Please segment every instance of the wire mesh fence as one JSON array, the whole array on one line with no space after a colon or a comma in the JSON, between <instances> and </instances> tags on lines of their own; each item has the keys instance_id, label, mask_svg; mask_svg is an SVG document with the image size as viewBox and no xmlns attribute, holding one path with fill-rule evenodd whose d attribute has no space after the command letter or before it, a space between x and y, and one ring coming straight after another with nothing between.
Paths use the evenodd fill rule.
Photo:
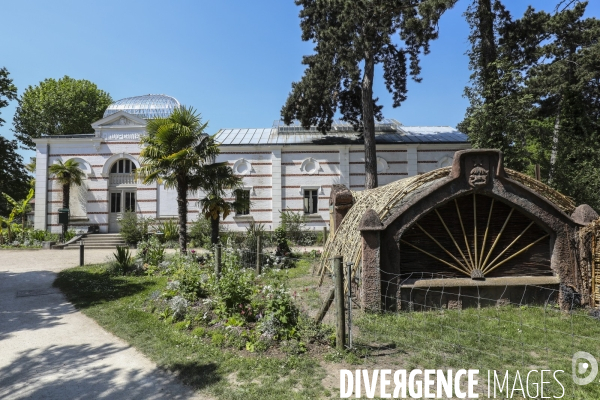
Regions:
<instances>
[{"instance_id":1,"label":"wire mesh fence","mask_svg":"<svg viewBox=\"0 0 600 400\"><path fill-rule=\"evenodd\" d=\"M597 362L600 358L600 310L580 309L578 295L567 292L559 293L558 285L500 284L491 285L484 281L469 280L462 283L439 274L412 273L393 277L390 281L381 282L382 287L388 285L397 289L392 296L383 294L381 300L383 311L379 313L363 313L352 301L352 318L346 318L347 331L351 333L345 344L348 349L376 366L383 359L409 371L416 368L438 370L479 369L479 393L486 398L541 398L540 389L543 380L544 397L587 399L600 398L600 388ZM568 311L560 310L559 301L568 301L571 306ZM577 359L582 355L589 359Z\"/></svg>"}]
</instances>

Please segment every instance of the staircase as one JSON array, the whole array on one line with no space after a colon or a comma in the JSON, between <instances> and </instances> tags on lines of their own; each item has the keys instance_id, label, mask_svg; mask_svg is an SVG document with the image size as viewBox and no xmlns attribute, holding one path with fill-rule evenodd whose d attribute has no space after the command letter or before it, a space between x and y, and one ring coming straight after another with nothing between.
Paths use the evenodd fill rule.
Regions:
<instances>
[{"instance_id":1,"label":"staircase","mask_svg":"<svg viewBox=\"0 0 600 400\"><path fill-rule=\"evenodd\" d=\"M127 246L125 242L119 234L86 234L82 239L84 242L85 249L114 249L118 246ZM64 249L79 249L79 240L64 247Z\"/></svg>"}]
</instances>

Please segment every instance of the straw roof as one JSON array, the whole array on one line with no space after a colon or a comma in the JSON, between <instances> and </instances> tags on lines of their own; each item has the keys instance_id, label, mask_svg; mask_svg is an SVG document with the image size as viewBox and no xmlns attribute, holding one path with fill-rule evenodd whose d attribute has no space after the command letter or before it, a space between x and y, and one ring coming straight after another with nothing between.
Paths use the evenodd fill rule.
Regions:
<instances>
[{"instance_id":1,"label":"straw roof","mask_svg":"<svg viewBox=\"0 0 600 400\"><path fill-rule=\"evenodd\" d=\"M327 241L321 260L320 271L324 268L331 268L331 258L338 255L344 255L345 261L354 263L354 271L360 265L362 256L361 236L358 226L363 215L368 209L372 209L378 214L383 224L392 215L391 211L436 182L447 177L451 171L451 167L444 167L427 173L404 179L373 189L353 192L354 204L345 217L331 239ZM510 169L505 169L507 176L512 180L530 189L548 200L564 212L570 215L576 209L573 200L561 194L547 185L526 175Z\"/></svg>"}]
</instances>

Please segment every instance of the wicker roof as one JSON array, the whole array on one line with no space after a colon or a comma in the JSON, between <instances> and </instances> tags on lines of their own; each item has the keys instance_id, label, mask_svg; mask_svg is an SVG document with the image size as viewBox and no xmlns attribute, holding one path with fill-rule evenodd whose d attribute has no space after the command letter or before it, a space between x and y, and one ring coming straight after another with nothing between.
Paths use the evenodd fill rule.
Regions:
<instances>
[{"instance_id":1,"label":"wicker roof","mask_svg":"<svg viewBox=\"0 0 600 400\"><path fill-rule=\"evenodd\" d=\"M321 267L330 268L331 263L330 258L339 255L344 255L345 261L354 263L354 270L360 265L362 255L361 236L358 226L363 215L368 209L372 209L377 213L384 224L391 215L390 211L406 202L415 195L421 192L434 183L447 177L452 167L444 167L421 175L399 180L377 188L363 191L353 192L354 204L345 217L332 238L326 244L321 260ZM527 187L548 200L561 210L569 215L576 209L573 200L561 194L547 185L526 175L510 169L505 169L507 176L512 180Z\"/></svg>"}]
</instances>

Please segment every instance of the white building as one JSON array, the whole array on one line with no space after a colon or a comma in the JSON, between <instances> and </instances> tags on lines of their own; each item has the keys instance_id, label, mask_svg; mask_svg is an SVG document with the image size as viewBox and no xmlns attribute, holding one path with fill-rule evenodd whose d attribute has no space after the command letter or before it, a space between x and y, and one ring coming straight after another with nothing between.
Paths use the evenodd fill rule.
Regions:
<instances>
[{"instance_id":1,"label":"white building","mask_svg":"<svg viewBox=\"0 0 600 400\"><path fill-rule=\"evenodd\" d=\"M163 95L146 95L119 100L107 108L103 118L91 125L96 133L35 138L37 163L36 180L35 228L59 232L58 210L62 205L62 189L55 179L48 174L48 167L58 160L76 159L86 176L83 186L71 189L71 226L85 227L98 224L101 232L119 232L118 218L128 209L143 216L161 219L177 218L176 193L158 184L142 185L134 179L135 169L139 167L140 137L145 131L146 120L159 116L168 116L179 104L176 99ZM245 193L251 199L251 207L243 213L230 216L221 223L231 230L244 230L250 221L264 224L268 230L279 226L281 210L291 210L307 214L308 227L323 227L329 224L329 194L333 184L343 184L356 191L364 187L364 144L348 124L336 123L329 134L323 135L315 130L305 130L298 126L284 126L277 121L270 129L223 129L216 133L216 141L221 143L221 152L216 161L227 161L236 173L243 177ZM376 134L379 181L380 185L449 165L455 152L470 147L466 136L450 127L408 127L392 119L376 124ZM198 218L198 200L202 193L188 195L190 222Z\"/></svg>"}]
</instances>

